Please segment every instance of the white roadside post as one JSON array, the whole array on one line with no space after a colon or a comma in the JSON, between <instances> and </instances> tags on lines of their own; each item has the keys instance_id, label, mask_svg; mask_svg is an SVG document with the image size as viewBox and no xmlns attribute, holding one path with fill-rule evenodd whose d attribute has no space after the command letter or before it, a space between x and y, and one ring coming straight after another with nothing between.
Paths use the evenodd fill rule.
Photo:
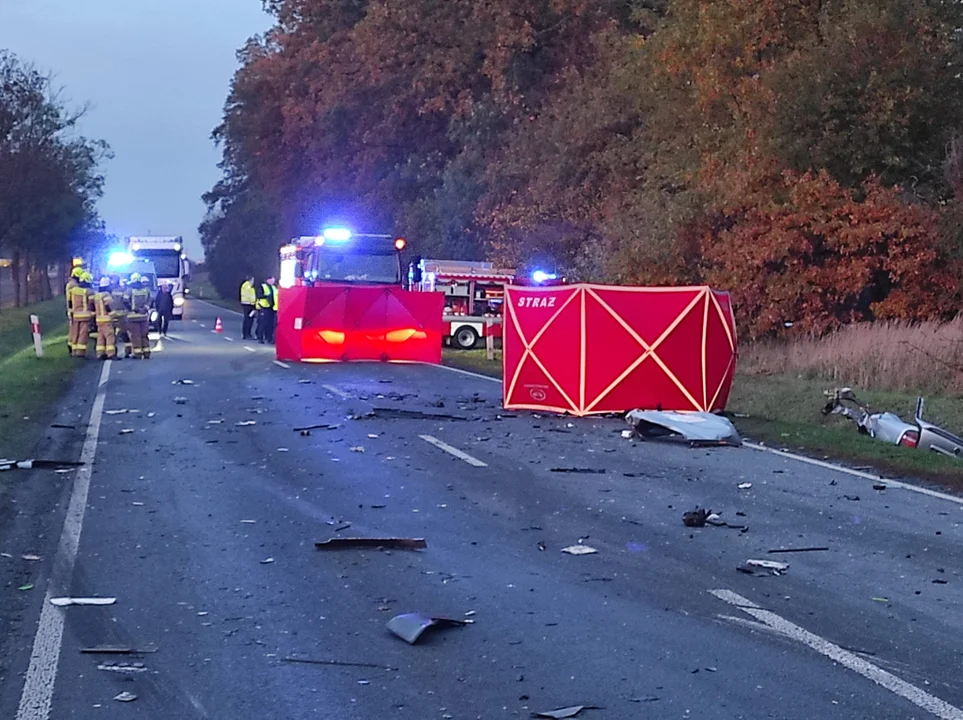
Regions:
<instances>
[{"instance_id":1,"label":"white roadside post","mask_svg":"<svg viewBox=\"0 0 963 720\"><path fill-rule=\"evenodd\" d=\"M491 321L486 321L485 325L486 355L488 361L494 361L494 352L495 348L494 341L494 337L492 331L492 325Z\"/></svg>"},{"instance_id":2,"label":"white roadside post","mask_svg":"<svg viewBox=\"0 0 963 720\"><path fill-rule=\"evenodd\" d=\"M31 328L33 337L35 351L38 358L43 358L43 353L42 338L39 319L38 315L30 315Z\"/></svg>"}]
</instances>

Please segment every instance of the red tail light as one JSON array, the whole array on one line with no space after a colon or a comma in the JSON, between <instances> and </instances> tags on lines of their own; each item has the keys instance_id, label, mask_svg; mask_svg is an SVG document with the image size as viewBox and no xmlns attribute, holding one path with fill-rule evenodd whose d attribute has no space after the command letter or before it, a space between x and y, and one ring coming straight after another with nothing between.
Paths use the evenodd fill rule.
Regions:
<instances>
[{"instance_id":1,"label":"red tail light","mask_svg":"<svg viewBox=\"0 0 963 720\"><path fill-rule=\"evenodd\" d=\"M900 440L900 446L912 448L916 448L918 446L919 438L919 431L911 430L905 433Z\"/></svg>"}]
</instances>

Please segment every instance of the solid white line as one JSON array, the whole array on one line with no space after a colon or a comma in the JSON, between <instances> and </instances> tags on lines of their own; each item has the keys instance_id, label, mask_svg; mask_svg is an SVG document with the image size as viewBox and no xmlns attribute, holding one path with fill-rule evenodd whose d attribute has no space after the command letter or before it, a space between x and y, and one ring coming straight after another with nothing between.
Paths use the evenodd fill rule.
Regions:
<instances>
[{"instance_id":1,"label":"solid white line","mask_svg":"<svg viewBox=\"0 0 963 720\"><path fill-rule=\"evenodd\" d=\"M857 673L941 719L946 720L963 720L963 710L957 708L829 641L816 635L770 611L764 609L742 596L728 590L710 590L712 595L738 608L773 629L790 638L807 646L844 667Z\"/></svg>"},{"instance_id":2,"label":"solid white line","mask_svg":"<svg viewBox=\"0 0 963 720\"><path fill-rule=\"evenodd\" d=\"M249 352L253 353L257 352L256 349L249 346L244 346L244 349L248 351Z\"/></svg>"},{"instance_id":3,"label":"solid white line","mask_svg":"<svg viewBox=\"0 0 963 720\"><path fill-rule=\"evenodd\" d=\"M320 387L331 393L338 396L344 400L350 399L350 396L344 392L334 386L325 384Z\"/></svg>"},{"instance_id":4,"label":"solid white line","mask_svg":"<svg viewBox=\"0 0 963 720\"><path fill-rule=\"evenodd\" d=\"M502 379L464 370L446 365L437 365L431 364L432 367L437 367L452 372L500 384L502 383Z\"/></svg>"},{"instance_id":5,"label":"solid white line","mask_svg":"<svg viewBox=\"0 0 963 720\"><path fill-rule=\"evenodd\" d=\"M772 448L744 441L743 445L755 450L769 453L815 466L839 472L863 479L884 483L889 487L898 488L963 505L963 498L923 487L909 484L864 472L827 462L807 457L786 451Z\"/></svg>"},{"instance_id":6,"label":"solid white line","mask_svg":"<svg viewBox=\"0 0 963 720\"><path fill-rule=\"evenodd\" d=\"M474 467L482 468L487 467L487 464L448 444L430 435L420 435L419 437L429 443L448 453Z\"/></svg>"},{"instance_id":7,"label":"solid white line","mask_svg":"<svg viewBox=\"0 0 963 720\"><path fill-rule=\"evenodd\" d=\"M289 369L290 365L278 360L273 360L274 364L280 367L285 369Z\"/></svg>"},{"instance_id":8,"label":"solid white line","mask_svg":"<svg viewBox=\"0 0 963 720\"><path fill-rule=\"evenodd\" d=\"M69 588L80 540L106 395L106 387L112 363L108 360L104 365L93 404L80 460L83 464L76 474L51 575L45 595L17 714L16 720L49 720L64 630L64 610L49 603L55 592L66 592Z\"/></svg>"}]
</instances>

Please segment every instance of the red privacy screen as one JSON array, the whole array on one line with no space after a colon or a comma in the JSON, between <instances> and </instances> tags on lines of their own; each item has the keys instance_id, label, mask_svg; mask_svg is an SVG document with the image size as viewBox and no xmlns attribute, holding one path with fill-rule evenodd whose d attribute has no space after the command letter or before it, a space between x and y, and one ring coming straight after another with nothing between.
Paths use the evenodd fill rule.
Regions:
<instances>
[{"instance_id":1,"label":"red privacy screen","mask_svg":"<svg viewBox=\"0 0 963 720\"><path fill-rule=\"evenodd\" d=\"M285 288L280 290L276 350L278 360L304 361L413 361L439 364L441 360L442 319L444 300L443 293L413 293L394 286L386 287L327 284L322 286Z\"/></svg>"},{"instance_id":2,"label":"red privacy screen","mask_svg":"<svg viewBox=\"0 0 963 720\"><path fill-rule=\"evenodd\" d=\"M725 409L734 373L736 356L736 332L729 295L707 287L647 288L579 284L567 286L540 288L510 286L506 287L503 366L503 395L505 408L552 411L578 415L624 412L635 408L686 411L711 411Z\"/></svg>"}]
</instances>

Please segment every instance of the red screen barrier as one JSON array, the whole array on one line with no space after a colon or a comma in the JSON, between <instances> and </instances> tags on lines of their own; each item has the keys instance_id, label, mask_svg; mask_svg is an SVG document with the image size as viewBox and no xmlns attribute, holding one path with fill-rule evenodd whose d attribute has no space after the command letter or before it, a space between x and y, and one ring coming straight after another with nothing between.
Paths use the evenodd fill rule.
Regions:
<instances>
[{"instance_id":1,"label":"red screen barrier","mask_svg":"<svg viewBox=\"0 0 963 720\"><path fill-rule=\"evenodd\" d=\"M284 288L280 290L276 350L278 360L301 361L411 361L441 364L443 297L442 293L413 293L394 286L382 287L326 284L321 286Z\"/></svg>"},{"instance_id":2,"label":"red screen barrier","mask_svg":"<svg viewBox=\"0 0 963 720\"><path fill-rule=\"evenodd\" d=\"M681 411L712 411L726 408L736 362L736 330L728 293L705 287L653 288L581 285L539 288L513 286L506 288L503 366L503 396L505 408L551 411L579 416L627 411L636 408Z\"/></svg>"}]
</instances>

